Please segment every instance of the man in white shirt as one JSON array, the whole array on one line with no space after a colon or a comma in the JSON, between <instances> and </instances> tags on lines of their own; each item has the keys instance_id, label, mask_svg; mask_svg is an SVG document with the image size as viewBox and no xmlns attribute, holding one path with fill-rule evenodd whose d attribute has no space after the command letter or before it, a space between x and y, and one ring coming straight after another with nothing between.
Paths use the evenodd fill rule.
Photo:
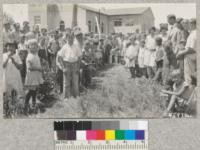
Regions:
<instances>
[{"instance_id":1,"label":"man in white shirt","mask_svg":"<svg viewBox=\"0 0 200 150\"><path fill-rule=\"evenodd\" d=\"M186 82L191 83L191 76L196 77L197 67L196 57L197 57L196 53L197 49L197 36L196 23L196 19L191 19L190 22L190 27L191 31L186 43L185 50L179 52L177 56L177 58L185 56L184 57L184 77Z\"/></svg>"},{"instance_id":2,"label":"man in white shirt","mask_svg":"<svg viewBox=\"0 0 200 150\"><path fill-rule=\"evenodd\" d=\"M172 43L173 47L173 52L176 53L177 40L177 36L179 32L179 29L177 28L176 21L176 16L172 14L170 15L168 15L168 20L167 20L169 24L168 33L168 41L169 39Z\"/></svg>"},{"instance_id":3,"label":"man in white shirt","mask_svg":"<svg viewBox=\"0 0 200 150\"><path fill-rule=\"evenodd\" d=\"M75 97L79 96L79 72L80 68L79 67L80 59L82 54L80 49L74 44L74 35L71 33L68 38L68 42L62 48L58 53L57 55L58 59L58 66L63 70L64 78L64 97L67 98L71 97L71 96Z\"/></svg>"}]
</instances>

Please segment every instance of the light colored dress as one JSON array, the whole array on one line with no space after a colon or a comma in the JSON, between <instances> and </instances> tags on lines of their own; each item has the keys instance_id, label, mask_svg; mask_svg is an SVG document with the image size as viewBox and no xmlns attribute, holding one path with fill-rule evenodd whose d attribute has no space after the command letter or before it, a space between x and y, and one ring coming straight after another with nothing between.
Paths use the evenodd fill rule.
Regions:
<instances>
[{"instance_id":1,"label":"light colored dress","mask_svg":"<svg viewBox=\"0 0 200 150\"><path fill-rule=\"evenodd\" d=\"M23 91L23 86L21 77L20 72L12 62L11 58L10 60L9 58L6 68L3 69L3 92L11 91L12 90L16 90L17 92L17 93L21 94ZM19 56L20 55L15 54L11 57L15 60L16 63L21 64L22 64L21 60ZM5 62L7 60L9 53L4 53L3 56L3 62Z\"/></svg>"},{"instance_id":2,"label":"light colored dress","mask_svg":"<svg viewBox=\"0 0 200 150\"><path fill-rule=\"evenodd\" d=\"M138 63L140 68L144 68L145 67L144 63L145 55L145 51L146 51L148 50L144 47L140 47L138 57Z\"/></svg>"},{"instance_id":3,"label":"light colored dress","mask_svg":"<svg viewBox=\"0 0 200 150\"><path fill-rule=\"evenodd\" d=\"M30 68L33 67L41 68L41 65L39 56L36 54L29 53L26 60L27 68L27 72L25 82L26 87L29 88L35 88L41 84L43 83L42 72L36 71L31 71Z\"/></svg>"},{"instance_id":4,"label":"light colored dress","mask_svg":"<svg viewBox=\"0 0 200 150\"><path fill-rule=\"evenodd\" d=\"M155 60L156 58L156 51L151 51L156 49L155 36L153 37L150 35L148 35L146 41L146 46L148 50L148 52L146 54L146 59L147 59L145 63L147 66L152 67L156 66Z\"/></svg>"},{"instance_id":5,"label":"light colored dress","mask_svg":"<svg viewBox=\"0 0 200 150\"><path fill-rule=\"evenodd\" d=\"M127 48L126 53L125 55L128 61L127 62L127 67L135 67L137 58L138 57L138 53L139 49L138 46L134 45L136 46L131 45Z\"/></svg>"}]
</instances>

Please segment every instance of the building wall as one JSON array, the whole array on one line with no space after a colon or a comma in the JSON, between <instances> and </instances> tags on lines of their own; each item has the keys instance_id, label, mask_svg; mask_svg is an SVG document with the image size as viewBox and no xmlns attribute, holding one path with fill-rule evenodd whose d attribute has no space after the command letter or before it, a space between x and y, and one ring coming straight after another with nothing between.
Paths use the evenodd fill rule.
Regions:
<instances>
[{"instance_id":1,"label":"building wall","mask_svg":"<svg viewBox=\"0 0 200 150\"><path fill-rule=\"evenodd\" d=\"M147 12L146 10L142 16L142 22L143 26L142 24L142 30L144 31L148 31L149 29L150 28L155 25L155 20L152 12L151 9L148 9Z\"/></svg>"},{"instance_id":2,"label":"building wall","mask_svg":"<svg viewBox=\"0 0 200 150\"><path fill-rule=\"evenodd\" d=\"M32 27L35 23L35 17L39 16L40 20L40 26L43 27L48 27L48 29L54 29L59 27L59 23L62 19L65 23L66 28L71 27L72 23L73 11L73 4L47 4L49 5L43 4L30 4L29 7L29 16L30 26ZM134 31L135 29L136 26L140 26L142 31L147 31L150 27L154 26L154 17L152 12L150 8L143 13L144 14L138 15L118 15L108 16L104 14L100 14L100 29L101 31L101 26L103 22L104 29L103 33L105 34L114 32L115 30L114 21L120 19L122 23L121 26L126 27L129 23L128 27L130 30L131 26L132 26ZM79 7L78 6L77 15L77 20L78 26L80 26L82 30L82 32L87 33L88 31L88 21L91 21L91 31L95 33L95 29L96 23L95 18L96 16L99 21L99 13Z\"/></svg>"},{"instance_id":3,"label":"building wall","mask_svg":"<svg viewBox=\"0 0 200 150\"><path fill-rule=\"evenodd\" d=\"M85 33L89 32L88 31L88 28L86 18L86 10L82 8L78 7L77 14L77 23L79 27L80 27L82 32Z\"/></svg>"},{"instance_id":4,"label":"building wall","mask_svg":"<svg viewBox=\"0 0 200 150\"><path fill-rule=\"evenodd\" d=\"M48 28L50 29L54 29L59 27L59 24L62 19L65 23L65 27L68 28L66 27L71 27L72 23L72 17L73 9L73 5L71 4L48 4L47 7L48 13L47 17L48 23Z\"/></svg>"},{"instance_id":5,"label":"building wall","mask_svg":"<svg viewBox=\"0 0 200 150\"><path fill-rule=\"evenodd\" d=\"M32 28L35 23L35 17L39 17L40 19L40 27L45 27L46 29L47 25L47 9L46 4L29 4L28 8L29 20L29 21L31 28L32 30Z\"/></svg>"},{"instance_id":6,"label":"building wall","mask_svg":"<svg viewBox=\"0 0 200 150\"><path fill-rule=\"evenodd\" d=\"M94 32L95 32L95 27L96 23L95 18L96 16L99 21L99 13L88 10L86 12L86 24L88 27L88 21L91 21L91 31ZM101 26L103 22L104 28L104 32L102 33L107 34L108 32L108 16L103 14L100 14L100 24Z\"/></svg>"},{"instance_id":7,"label":"building wall","mask_svg":"<svg viewBox=\"0 0 200 150\"><path fill-rule=\"evenodd\" d=\"M115 20L117 20L121 19L122 25L123 26L127 26L128 23L131 24L129 23L133 24L128 26L132 26L139 25L141 21L141 16L139 15L116 15L114 16L109 16L109 33L111 33L115 31L114 28L115 28L114 23Z\"/></svg>"}]
</instances>

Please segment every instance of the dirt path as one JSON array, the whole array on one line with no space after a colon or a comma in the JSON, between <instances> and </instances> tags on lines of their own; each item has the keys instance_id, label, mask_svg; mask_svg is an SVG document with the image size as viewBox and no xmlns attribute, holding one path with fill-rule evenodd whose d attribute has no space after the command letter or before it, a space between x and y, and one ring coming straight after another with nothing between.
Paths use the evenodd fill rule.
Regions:
<instances>
[{"instance_id":1,"label":"dirt path","mask_svg":"<svg viewBox=\"0 0 200 150\"><path fill-rule=\"evenodd\" d=\"M113 66L108 66L104 69L100 71L97 76L93 77L92 84L91 88L89 89L78 98L77 99L71 98L67 100L59 100L50 108L46 109L45 113L38 114L36 117L43 118L110 118L108 117L117 118L125 118L129 117L134 118L145 118L160 117L163 111L163 105L159 97L159 91L160 87L151 83L146 79L142 78L138 79L130 79L130 75L128 69L121 65L115 65Z\"/></svg>"}]
</instances>

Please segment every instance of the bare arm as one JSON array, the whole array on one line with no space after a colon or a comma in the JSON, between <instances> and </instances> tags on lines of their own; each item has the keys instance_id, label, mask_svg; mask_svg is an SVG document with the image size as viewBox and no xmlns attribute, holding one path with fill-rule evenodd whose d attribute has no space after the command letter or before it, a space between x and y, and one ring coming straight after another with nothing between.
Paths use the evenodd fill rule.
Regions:
<instances>
[{"instance_id":1,"label":"bare arm","mask_svg":"<svg viewBox=\"0 0 200 150\"><path fill-rule=\"evenodd\" d=\"M180 96L181 96L182 92L183 94L184 92L187 88L187 86L183 86L178 92L169 91L165 90L162 90L163 93L171 95Z\"/></svg>"},{"instance_id":2,"label":"bare arm","mask_svg":"<svg viewBox=\"0 0 200 150\"><path fill-rule=\"evenodd\" d=\"M3 68L6 68L7 64L9 60L9 56L3 64Z\"/></svg>"},{"instance_id":3,"label":"bare arm","mask_svg":"<svg viewBox=\"0 0 200 150\"><path fill-rule=\"evenodd\" d=\"M193 50L195 49L193 49L189 47L190 48L184 49L186 50L181 51L177 54L177 58L178 58L185 55L190 54L196 53L197 52Z\"/></svg>"}]
</instances>

